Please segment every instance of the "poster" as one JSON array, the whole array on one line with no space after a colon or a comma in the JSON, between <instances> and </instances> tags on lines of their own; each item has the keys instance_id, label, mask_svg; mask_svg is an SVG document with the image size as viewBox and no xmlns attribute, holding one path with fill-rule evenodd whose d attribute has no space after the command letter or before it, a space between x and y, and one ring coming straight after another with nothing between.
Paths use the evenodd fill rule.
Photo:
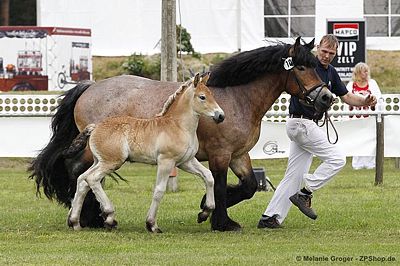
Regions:
<instances>
[{"instance_id":1,"label":"poster","mask_svg":"<svg viewBox=\"0 0 400 266\"><path fill-rule=\"evenodd\" d=\"M45 27L11 26L9 27L0 27L0 91L28 91L51 90L66 90L72 88L78 82L82 80L90 80L92 76L91 37L91 30L75 28Z\"/></svg>"}]
</instances>

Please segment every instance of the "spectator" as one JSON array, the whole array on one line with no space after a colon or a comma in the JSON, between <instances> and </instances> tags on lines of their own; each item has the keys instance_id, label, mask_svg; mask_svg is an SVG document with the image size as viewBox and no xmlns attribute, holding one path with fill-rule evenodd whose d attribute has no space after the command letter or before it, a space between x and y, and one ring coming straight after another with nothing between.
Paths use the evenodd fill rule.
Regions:
<instances>
[{"instance_id":1,"label":"spectator","mask_svg":"<svg viewBox=\"0 0 400 266\"><path fill-rule=\"evenodd\" d=\"M354 67L352 75L352 80L347 85L348 91L355 94L359 94L365 96L371 94L377 98L381 98L381 92L377 83L375 80L370 78L370 71L369 67L366 63L360 62ZM352 160L352 167L357 170L362 168L371 169L375 168L375 156L354 156ZM360 107L356 107L350 106L349 110L353 110L355 108L358 110L368 110L369 108L368 106ZM371 110L374 110L374 107L371 107ZM361 117L361 115L357 115L357 117ZM364 117L368 117L368 115L364 115Z\"/></svg>"}]
</instances>

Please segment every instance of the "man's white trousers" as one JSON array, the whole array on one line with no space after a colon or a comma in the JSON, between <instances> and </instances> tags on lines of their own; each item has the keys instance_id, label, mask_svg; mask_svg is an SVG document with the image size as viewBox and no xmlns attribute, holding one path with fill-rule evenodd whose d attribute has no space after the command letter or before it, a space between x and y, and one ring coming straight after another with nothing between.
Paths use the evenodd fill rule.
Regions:
<instances>
[{"instance_id":1,"label":"man's white trousers","mask_svg":"<svg viewBox=\"0 0 400 266\"><path fill-rule=\"evenodd\" d=\"M288 198L298 192L304 185L311 193L322 187L336 174L343 168L346 162L346 158L337 146L328 142L327 136L325 128L319 127L314 121L300 118L289 118L286 124L286 128L287 134L291 141L287 167L285 175L279 184L264 214L271 217L276 214L279 222L282 223L286 217L292 204ZM323 161L314 172L313 174L308 174L314 155Z\"/></svg>"}]
</instances>

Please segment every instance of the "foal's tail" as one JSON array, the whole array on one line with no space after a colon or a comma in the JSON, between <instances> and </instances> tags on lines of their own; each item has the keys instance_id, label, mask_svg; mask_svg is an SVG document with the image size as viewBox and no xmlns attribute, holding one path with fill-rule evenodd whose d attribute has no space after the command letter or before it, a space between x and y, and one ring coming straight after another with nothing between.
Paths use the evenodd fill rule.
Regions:
<instances>
[{"instance_id":1,"label":"foal's tail","mask_svg":"<svg viewBox=\"0 0 400 266\"><path fill-rule=\"evenodd\" d=\"M38 196L40 193L40 187L43 187L44 194L50 199L55 199L60 203L69 206L74 192L70 190L72 180L70 180L68 171L65 165L65 158L62 153L65 149L69 148L73 140L80 133L75 124L74 117L74 108L78 99L87 88L94 83L90 81L84 81L76 86L72 89L63 94L64 97L59 105L55 114L52 119L51 127L53 132L49 143L42 149L40 153L31 163L28 169L30 173L29 177L35 180Z\"/></svg>"},{"instance_id":2,"label":"foal's tail","mask_svg":"<svg viewBox=\"0 0 400 266\"><path fill-rule=\"evenodd\" d=\"M95 124L88 124L90 125L86 126L84 130L73 140L71 144L67 149L63 151L62 155L66 158L72 158L74 157L86 147L89 138L91 134L95 127Z\"/></svg>"}]
</instances>

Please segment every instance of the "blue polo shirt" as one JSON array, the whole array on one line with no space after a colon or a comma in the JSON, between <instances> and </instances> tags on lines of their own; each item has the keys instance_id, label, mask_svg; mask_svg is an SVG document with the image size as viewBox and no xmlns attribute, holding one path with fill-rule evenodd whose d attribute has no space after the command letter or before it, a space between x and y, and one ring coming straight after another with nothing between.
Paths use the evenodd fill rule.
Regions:
<instances>
[{"instance_id":1,"label":"blue polo shirt","mask_svg":"<svg viewBox=\"0 0 400 266\"><path fill-rule=\"evenodd\" d=\"M316 67L316 71L319 76L323 82L328 85L329 90L337 96L342 96L348 93L347 88L341 80L336 70L332 65L328 65L328 67L326 70L324 67L319 61ZM313 108L304 106L299 102L299 98L295 96L291 96L289 108L289 114L303 115L309 117L314 117L314 112Z\"/></svg>"}]
</instances>

